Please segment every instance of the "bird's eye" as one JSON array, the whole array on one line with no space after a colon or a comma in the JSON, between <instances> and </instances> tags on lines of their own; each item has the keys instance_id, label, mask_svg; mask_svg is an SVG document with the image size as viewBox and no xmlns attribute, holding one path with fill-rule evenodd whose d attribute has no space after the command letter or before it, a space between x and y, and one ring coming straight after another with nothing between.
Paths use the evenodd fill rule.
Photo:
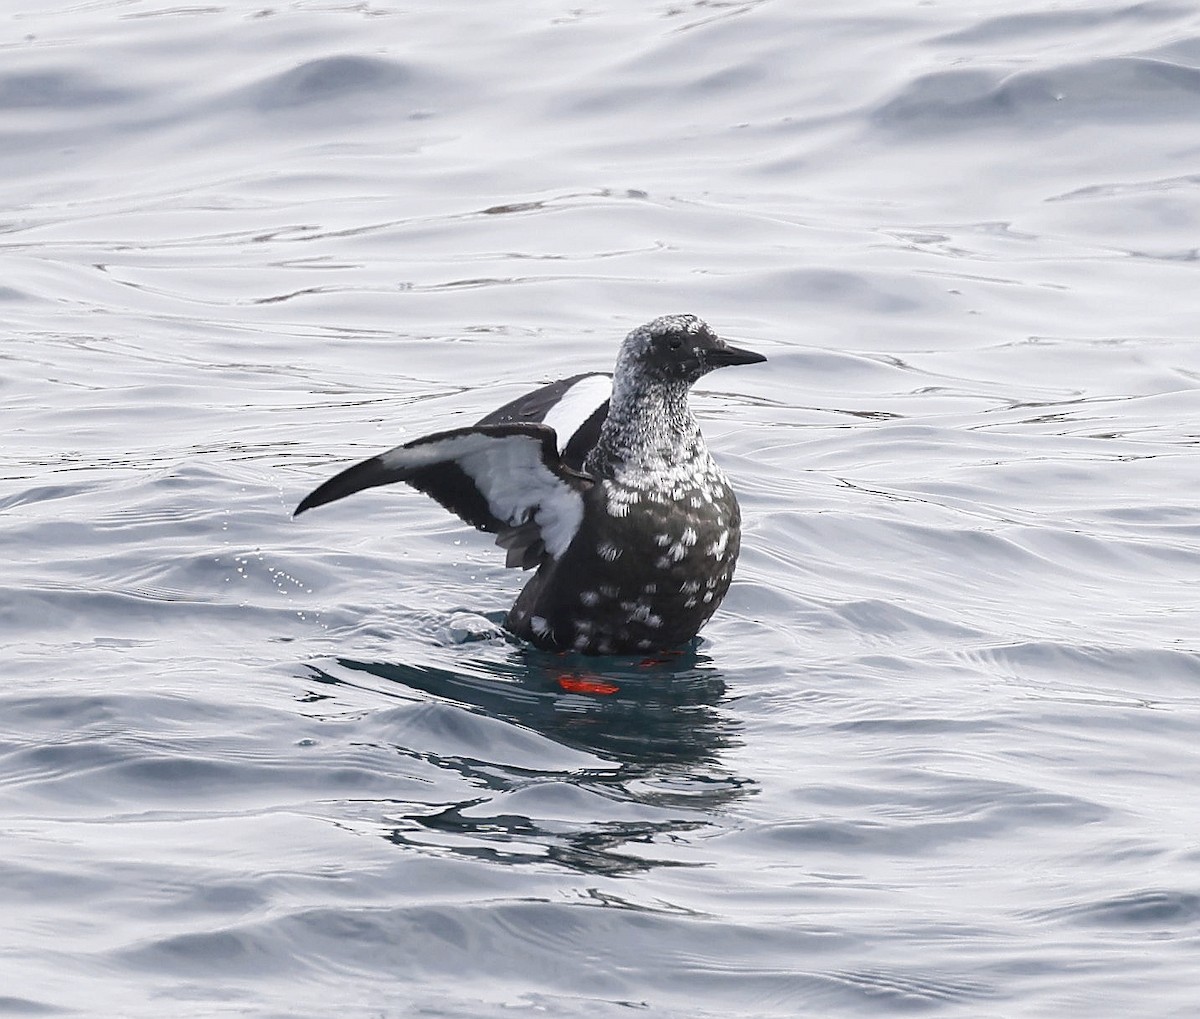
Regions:
<instances>
[{"instance_id":1,"label":"bird's eye","mask_svg":"<svg viewBox=\"0 0 1200 1019\"><path fill-rule=\"evenodd\" d=\"M673 350L677 350L681 348L684 342L678 337L673 337L669 342L669 347Z\"/></svg>"}]
</instances>

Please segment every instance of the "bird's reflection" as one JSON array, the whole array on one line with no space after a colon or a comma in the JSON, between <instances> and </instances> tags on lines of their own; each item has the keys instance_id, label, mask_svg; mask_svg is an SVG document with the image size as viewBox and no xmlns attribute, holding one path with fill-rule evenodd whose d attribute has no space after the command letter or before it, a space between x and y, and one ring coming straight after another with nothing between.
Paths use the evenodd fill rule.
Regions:
<instances>
[{"instance_id":1,"label":"bird's reflection","mask_svg":"<svg viewBox=\"0 0 1200 1019\"><path fill-rule=\"evenodd\" d=\"M321 683L378 686L368 676L520 726L558 744L599 758L592 767L546 770L490 761L486 745L470 756L393 746L397 752L469 780L473 796L458 802L407 803L403 813L389 815L386 835L394 844L509 864L552 863L591 873L621 873L681 862L654 858L653 845L711 825L721 808L751 791L753 783L730 773L722 762L723 751L738 739L739 724L722 705L726 685L710 658L693 647L648 658L603 658L547 653L524 646L504 645L467 657L439 649L454 667L428 662L371 662L342 658L326 670L309 665ZM597 817L538 817L538 796L522 798L520 812L507 803L509 794L548 782L565 783L599 796Z\"/></svg>"},{"instance_id":2,"label":"bird's reflection","mask_svg":"<svg viewBox=\"0 0 1200 1019\"><path fill-rule=\"evenodd\" d=\"M678 763L711 759L731 735L730 726L714 709L726 691L724 682L709 660L693 650L649 659L607 658L552 654L521 647L509 658L456 664L455 670L428 665L338 660L341 666L484 710L489 715L525 726L567 746L631 763Z\"/></svg>"}]
</instances>

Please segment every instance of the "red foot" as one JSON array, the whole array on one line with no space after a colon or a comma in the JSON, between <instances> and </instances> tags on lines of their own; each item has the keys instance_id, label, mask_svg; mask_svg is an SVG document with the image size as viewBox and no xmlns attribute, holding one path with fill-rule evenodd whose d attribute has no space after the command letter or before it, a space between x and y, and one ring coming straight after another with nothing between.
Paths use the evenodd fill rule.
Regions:
<instances>
[{"instance_id":1,"label":"red foot","mask_svg":"<svg viewBox=\"0 0 1200 1019\"><path fill-rule=\"evenodd\" d=\"M565 690L572 693L581 693L601 695L610 695L619 691L619 687L611 683L570 674L563 674L558 677L558 683Z\"/></svg>"}]
</instances>

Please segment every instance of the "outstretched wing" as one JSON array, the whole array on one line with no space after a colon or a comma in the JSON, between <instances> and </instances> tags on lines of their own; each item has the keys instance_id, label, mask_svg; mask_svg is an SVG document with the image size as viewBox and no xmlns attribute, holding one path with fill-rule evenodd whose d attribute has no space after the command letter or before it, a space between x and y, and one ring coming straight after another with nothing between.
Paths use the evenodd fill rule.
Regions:
<instances>
[{"instance_id":1,"label":"outstretched wing","mask_svg":"<svg viewBox=\"0 0 1200 1019\"><path fill-rule=\"evenodd\" d=\"M506 565L527 568L537 565L545 555L560 557L575 536L583 516L583 493L592 482L563 464L556 445L554 430L546 425L513 423L484 425L436 433L395 448L354 465L318 487L299 504L294 515L372 487L403 481L427 494L468 523L481 530L498 534L497 544L508 550Z\"/></svg>"},{"instance_id":2,"label":"outstretched wing","mask_svg":"<svg viewBox=\"0 0 1200 1019\"><path fill-rule=\"evenodd\" d=\"M523 395L485 416L477 424L486 425L524 422L545 424L555 430L559 452L564 463L576 470L581 469L587 454L596 443L608 411L612 382L611 375L599 373L585 373L555 382Z\"/></svg>"}]
</instances>

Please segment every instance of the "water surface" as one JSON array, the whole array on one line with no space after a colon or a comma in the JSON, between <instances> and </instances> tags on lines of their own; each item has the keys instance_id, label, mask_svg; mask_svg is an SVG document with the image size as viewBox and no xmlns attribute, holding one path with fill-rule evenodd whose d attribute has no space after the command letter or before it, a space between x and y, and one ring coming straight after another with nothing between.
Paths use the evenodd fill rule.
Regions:
<instances>
[{"instance_id":1,"label":"water surface","mask_svg":"<svg viewBox=\"0 0 1200 1019\"><path fill-rule=\"evenodd\" d=\"M0 46L0 308L3 312L0 636L7 679L0 704L0 1014L573 1016L1078 1015L1192 1016L1200 921L1196 727L1200 720L1200 385L1198 237L1200 34L1186 4L752 3L166 5L9 1ZM501 614L521 584L490 544L411 491L378 490L291 521L297 499L342 465L426 431L469 423L537 382L611 364L619 339L640 321L689 310L771 361L707 377L693 400L711 446L738 488L746 521L739 575L697 647L656 661L558 659L500 639L454 643L455 613Z\"/></svg>"}]
</instances>

